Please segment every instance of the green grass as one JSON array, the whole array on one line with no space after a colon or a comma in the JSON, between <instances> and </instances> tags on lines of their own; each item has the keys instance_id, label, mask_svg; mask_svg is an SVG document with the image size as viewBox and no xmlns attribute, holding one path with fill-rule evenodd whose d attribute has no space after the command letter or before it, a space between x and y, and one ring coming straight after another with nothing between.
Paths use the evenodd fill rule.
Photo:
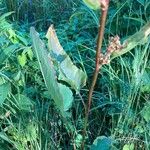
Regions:
<instances>
[{"instance_id":1,"label":"green grass","mask_svg":"<svg viewBox=\"0 0 150 150\"><path fill-rule=\"evenodd\" d=\"M0 17L0 90L6 86L7 88L3 91L4 97L0 97L0 105L3 98L5 100L0 107L0 149L5 150L13 149L16 150L37 150L64 149L68 150L72 149L79 148L81 140L81 135L84 123L84 103L86 102L88 90L91 82L94 68L95 53L95 49L97 34L99 13L89 9L80 1L68 1L62 0L55 2L51 0L36 1L32 0L32 6L28 1L24 1L19 5L20 0L10 1L0 1L1 11L0 15L9 12L16 11L10 17L4 18ZM150 96L150 58L150 39L144 46L138 46L131 51L122 56L115 59L108 65L103 67L99 74L99 76L93 96L93 102L90 114L88 128L86 145L87 149L91 146L96 137L104 135L112 138L114 149L123 150L130 145L134 145L135 150L150 150ZM73 105L70 110L71 118L67 120L63 119L55 107L53 102L50 98L46 88L36 59L31 46L31 39L29 35L29 26L35 26L40 33L41 38L46 41L44 36L51 22L55 26L58 37L63 47L70 56L75 64L85 70L88 76L87 85L81 89L80 93L75 96ZM106 28L106 32L102 50L105 51L109 37L118 34L123 40L136 32L145 24L150 20L150 2L146 0L145 4L140 0L136 1L130 0L120 2L115 0L111 1ZM23 62L18 61L18 56L22 56Z\"/></svg>"}]
</instances>

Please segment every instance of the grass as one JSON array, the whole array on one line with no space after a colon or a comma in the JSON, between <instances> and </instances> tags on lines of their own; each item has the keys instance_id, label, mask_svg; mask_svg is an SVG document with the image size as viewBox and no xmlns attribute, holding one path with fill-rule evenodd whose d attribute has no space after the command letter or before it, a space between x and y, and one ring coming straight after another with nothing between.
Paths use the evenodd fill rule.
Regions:
<instances>
[{"instance_id":1,"label":"grass","mask_svg":"<svg viewBox=\"0 0 150 150\"><path fill-rule=\"evenodd\" d=\"M1 20L0 25L0 56L1 60L0 69L0 87L7 86L7 90L3 91L6 100L0 106L0 149L8 150L10 149L19 150L32 149L30 150L69 149L79 149L81 142L81 137L84 121L84 104L87 99L88 87L90 86L92 74L94 69L95 45L97 37L98 21L99 13L89 9L80 1L67 1L63 0L55 2L50 0L44 1L36 1L32 0L32 5L26 1L22 1L20 6L18 0L12 1L1 1L1 9L3 13L15 11L11 16ZM150 129L149 124L150 120L149 115L150 106L149 102L150 80L149 76L150 70L149 54L150 50L149 41L143 46L138 46L133 50L120 57L113 60L109 65L105 66L101 69L93 96L93 104L90 112L88 134L86 144L87 150L96 138L103 135L111 138L113 142L113 146L118 150L128 148L138 150L150 150ZM75 96L73 107L70 109L71 117L68 124L59 114L50 98L44 83L36 58L32 52L31 41L28 31L30 26L36 26L37 30L40 31L40 36L45 40L44 35L48 27L52 23L53 23L61 43L76 65L86 71L88 78L87 85L81 89L80 93ZM109 37L118 34L122 40L133 34L141 28L144 24L150 20L150 4L148 0L144 2L139 0L137 1L129 0L121 2L113 0L111 1L106 28L106 32L103 47L104 52L109 39ZM25 59L22 63L18 61L18 55ZM10 53L6 53L9 47ZM131 148L133 144L135 148ZM21 97L22 102L18 97Z\"/></svg>"}]
</instances>

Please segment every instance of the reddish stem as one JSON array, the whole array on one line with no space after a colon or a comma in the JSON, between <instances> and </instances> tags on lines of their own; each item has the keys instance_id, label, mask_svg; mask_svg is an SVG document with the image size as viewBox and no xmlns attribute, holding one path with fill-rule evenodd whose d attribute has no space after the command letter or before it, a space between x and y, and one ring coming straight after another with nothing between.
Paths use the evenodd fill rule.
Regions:
<instances>
[{"instance_id":1,"label":"reddish stem","mask_svg":"<svg viewBox=\"0 0 150 150\"><path fill-rule=\"evenodd\" d=\"M100 19L100 24L98 34L97 44L96 53L96 57L95 70L94 72L91 86L89 90L88 99L85 112L85 120L83 132L83 143L82 141L81 149L84 150L85 140L86 133L88 121L89 115L90 110L92 101L92 96L96 82L98 77L99 71L103 63L103 59L102 57L103 55L101 50L102 46L103 39L104 35L104 32L106 20L108 9L109 4L109 0L102 0L101 3L101 8L102 6L101 13L102 13Z\"/></svg>"}]
</instances>

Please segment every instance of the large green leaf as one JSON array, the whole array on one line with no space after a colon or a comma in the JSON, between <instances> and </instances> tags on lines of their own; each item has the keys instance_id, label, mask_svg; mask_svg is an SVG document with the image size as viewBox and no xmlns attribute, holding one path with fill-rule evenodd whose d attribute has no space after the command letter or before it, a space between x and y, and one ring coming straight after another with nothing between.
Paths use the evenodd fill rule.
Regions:
<instances>
[{"instance_id":1,"label":"large green leaf","mask_svg":"<svg viewBox=\"0 0 150 150\"><path fill-rule=\"evenodd\" d=\"M4 83L0 85L0 105L2 105L4 101L7 97L8 93L9 94L11 87L9 83Z\"/></svg>"},{"instance_id":2,"label":"large green leaf","mask_svg":"<svg viewBox=\"0 0 150 150\"><path fill-rule=\"evenodd\" d=\"M31 37L32 37L33 47L35 51L36 56L38 60L43 77L47 88L50 94L52 99L54 100L56 105L59 109L62 112L67 111L70 107L73 100L73 98L71 90L64 85L61 85L61 84L57 82L57 78L52 61L50 56L48 56L48 52L45 47L44 43L42 41L39 37L39 34L35 31L36 30L32 27L30 31Z\"/></svg>"},{"instance_id":3,"label":"large green leaf","mask_svg":"<svg viewBox=\"0 0 150 150\"><path fill-rule=\"evenodd\" d=\"M73 63L69 56L67 54L63 49L61 45L60 44L55 31L53 27L54 26L51 26L48 31L46 36L48 40L48 45L50 52L52 58L56 60L54 61L57 62L57 66L59 71L59 80L62 80L66 82L74 89L78 92L82 86L83 87L86 83L86 79L87 79L86 73L82 71L82 69L77 68Z\"/></svg>"},{"instance_id":4,"label":"large green leaf","mask_svg":"<svg viewBox=\"0 0 150 150\"><path fill-rule=\"evenodd\" d=\"M111 145L112 141L111 139L104 136L99 136L101 137L97 137L94 141L93 145L91 146L91 150L110 150L111 149Z\"/></svg>"}]
</instances>

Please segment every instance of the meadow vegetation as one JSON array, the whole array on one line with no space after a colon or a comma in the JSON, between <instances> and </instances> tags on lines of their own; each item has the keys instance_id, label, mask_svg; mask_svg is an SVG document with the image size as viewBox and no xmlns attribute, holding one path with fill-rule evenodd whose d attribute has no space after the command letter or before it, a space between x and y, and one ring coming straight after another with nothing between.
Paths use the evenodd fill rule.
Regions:
<instances>
[{"instance_id":1,"label":"meadow vegetation","mask_svg":"<svg viewBox=\"0 0 150 150\"><path fill-rule=\"evenodd\" d=\"M99 19L101 14L99 10L94 10L88 7L80 0L0 0L0 150L76 150L80 149L83 141L83 132L85 117L85 109L88 98L88 92L91 85L93 74L95 67L95 55L96 43L98 35ZM110 4L107 17L102 48L102 52L105 53L110 41L111 37L119 36L122 44L126 40L131 44L129 49L120 54L114 53L110 58L110 63L102 66L99 72L98 77L92 97L92 103L89 114L88 123L86 131L84 149L99 150L150 150L150 49L150 0L110 0ZM139 30L146 25L146 30ZM146 35L146 38L142 37Z\"/></svg>"}]
</instances>

